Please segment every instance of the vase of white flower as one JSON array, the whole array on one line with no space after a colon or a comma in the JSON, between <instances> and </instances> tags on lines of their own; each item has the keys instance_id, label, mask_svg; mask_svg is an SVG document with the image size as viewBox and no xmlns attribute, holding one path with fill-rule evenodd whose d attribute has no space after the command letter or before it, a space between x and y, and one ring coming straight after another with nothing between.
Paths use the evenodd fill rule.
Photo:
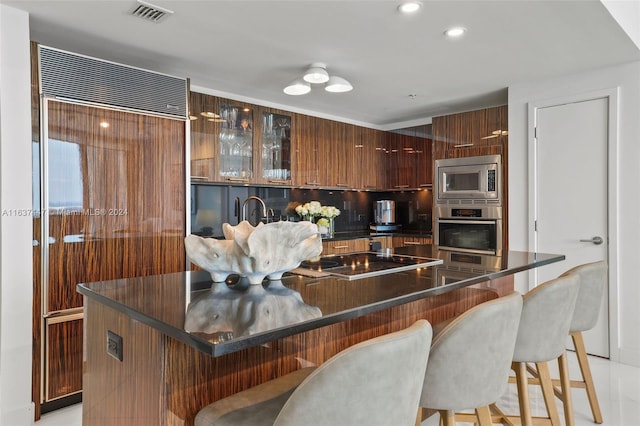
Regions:
<instances>
[{"instance_id":1,"label":"vase of white flower","mask_svg":"<svg viewBox=\"0 0 640 426\"><path fill-rule=\"evenodd\" d=\"M298 205L295 209L296 213L304 220L307 220L313 222L315 218L320 218L316 220L316 222L323 237L328 238L333 238L335 230L334 225L334 218L340 214L340 210L333 206L323 206L317 201L312 201L307 203Z\"/></svg>"}]
</instances>

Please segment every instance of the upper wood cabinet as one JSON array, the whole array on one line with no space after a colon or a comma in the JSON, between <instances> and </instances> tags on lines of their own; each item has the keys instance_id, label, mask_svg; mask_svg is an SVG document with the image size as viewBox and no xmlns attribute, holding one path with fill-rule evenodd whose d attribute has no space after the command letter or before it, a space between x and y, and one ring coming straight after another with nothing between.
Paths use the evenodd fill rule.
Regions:
<instances>
[{"instance_id":1,"label":"upper wood cabinet","mask_svg":"<svg viewBox=\"0 0 640 426\"><path fill-rule=\"evenodd\" d=\"M412 189L429 187L432 182L431 134L430 125L412 128L414 132L397 133L381 131L345 123L234 101L196 92L190 92L191 181L270 185L287 185L310 188L381 190L396 189Z\"/></svg>"},{"instance_id":2,"label":"upper wood cabinet","mask_svg":"<svg viewBox=\"0 0 640 426\"><path fill-rule=\"evenodd\" d=\"M433 141L433 159L465 157L482 155L499 154L506 155L506 151L508 139L508 106L495 107L438 117L434 117L432 123Z\"/></svg>"},{"instance_id":3,"label":"upper wood cabinet","mask_svg":"<svg viewBox=\"0 0 640 426\"><path fill-rule=\"evenodd\" d=\"M329 120L321 120L318 130L319 154L325 164L322 171L326 173L324 181L326 186L347 188L354 187L351 185L350 166L350 160L352 157L352 152L353 142L349 140L352 136L353 132L349 132L347 124Z\"/></svg>"},{"instance_id":4,"label":"upper wood cabinet","mask_svg":"<svg viewBox=\"0 0 640 426\"><path fill-rule=\"evenodd\" d=\"M219 98L191 91L189 99L189 109L191 118L190 123L190 144L191 180L208 181L215 181L219 167L219 155L220 149L219 142L219 138L221 123L213 119L208 121L202 114L209 112L213 113L220 110Z\"/></svg>"},{"instance_id":5,"label":"upper wood cabinet","mask_svg":"<svg viewBox=\"0 0 640 426\"><path fill-rule=\"evenodd\" d=\"M373 129L360 127L356 127L355 148L355 153L353 157L353 170L356 176L354 177L356 187L367 190L381 190L386 188L386 175L385 171L387 166L385 148L385 132Z\"/></svg>"},{"instance_id":6,"label":"upper wood cabinet","mask_svg":"<svg viewBox=\"0 0 640 426\"><path fill-rule=\"evenodd\" d=\"M292 185L308 187L318 187L326 185L325 174L322 170L323 166L327 168L327 163L320 158L321 150L317 136L319 124L321 119L300 114L294 114L292 133L293 134L292 179Z\"/></svg>"},{"instance_id":7,"label":"upper wood cabinet","mask_svg":"<svg viewBox=\"0 0 640 426\"><path fill-rule=\"evenodd\" d=\"M431 187L433 171L431 155L432 143L430 137L430 126L421 126L396 132L386 133L387 175L387 188L392 189L407 189Z\"/></svg>"},{"instance_id":8,"label":"upper wood cabinet","mask_svg":"<svg viewBox=\"0 0 640 426\"><path fill-rule=\"evenodd\" d=\"M295 135L291 134L294 120L291 114L283 111L230 100L196 92L190 92L191 179L196 181L236 183L279 184L291 184L291 174L293 147Z\"/></svg>"}]
</instances>

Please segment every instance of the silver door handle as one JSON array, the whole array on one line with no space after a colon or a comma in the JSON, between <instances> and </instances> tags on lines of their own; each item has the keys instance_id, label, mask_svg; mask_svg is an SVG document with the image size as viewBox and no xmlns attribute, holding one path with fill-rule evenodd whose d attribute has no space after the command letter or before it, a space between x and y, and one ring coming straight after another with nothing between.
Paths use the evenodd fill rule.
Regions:
<instances>
[{"instance_id":1,"label":"silver door handle","mask_svg":"<svg viewBox=\"0 0 640 426\"><path fill-rule=\"evenodd\" d=\"M580 242L590 242L596 245L599 245L603 243L604 241L602 237L598 236L597 236L590 239L581 239Z\"/></svg>"}]
</instances>

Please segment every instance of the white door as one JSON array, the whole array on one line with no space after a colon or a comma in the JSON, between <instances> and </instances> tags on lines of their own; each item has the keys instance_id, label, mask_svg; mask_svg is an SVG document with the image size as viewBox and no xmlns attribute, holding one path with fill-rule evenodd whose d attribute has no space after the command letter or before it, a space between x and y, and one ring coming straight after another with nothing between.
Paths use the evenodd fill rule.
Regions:
<instances>
[{"instance_id":1,"label":"white door","mask_svg":"<svg viewBox=\"0 0 640 426\"><path fill-rule=\"evenodd\" d=\"M546 266L537 271L537 284L544 282L579 264L608 259L608 229L607 222L608 203L607 186L608 118L608 97L535 108L535 208L535 238L536 250L540 252L566 254L566 261ZM605 289L598 325L584 334L587 353L609 358L608 293Z\"/></svg>"}]
</instances>

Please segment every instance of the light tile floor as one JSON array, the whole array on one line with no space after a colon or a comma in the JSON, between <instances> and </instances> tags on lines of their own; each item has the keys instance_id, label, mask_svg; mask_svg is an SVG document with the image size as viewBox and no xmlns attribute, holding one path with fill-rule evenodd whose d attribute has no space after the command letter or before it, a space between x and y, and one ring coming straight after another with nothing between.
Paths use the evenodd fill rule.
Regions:
<instances>
[{"instance_id":1,"label":"light tile floor","mask_svg":"<svg viewBox=\"0 0 640 426\"><path fill-rule=\"evenodd\" d=\"M603 426L640 426L640 368L624 365L595 357L590 357L590 363L604 420ZM81 404L77 404L43 415L41 420L35 423L36 426L82 426ZM572 393L574 405L575 426L594 426L585 392L581 389L574 389ZM509 390L497 404L507 413L517 413L517 398L514 385L510 385ZM544 404L540 393L534 385L530 390L533 415L542 415L545 411ZM579 378L577 364L573 353L569 353L569 365L572 378ZM423 422L423 426L438 426L437 416L433 416ZM550 363L551 372L556 374L556 370ZM129 425L133 426L147 426L145 425Z\"/></svg>"}]
</instances>

